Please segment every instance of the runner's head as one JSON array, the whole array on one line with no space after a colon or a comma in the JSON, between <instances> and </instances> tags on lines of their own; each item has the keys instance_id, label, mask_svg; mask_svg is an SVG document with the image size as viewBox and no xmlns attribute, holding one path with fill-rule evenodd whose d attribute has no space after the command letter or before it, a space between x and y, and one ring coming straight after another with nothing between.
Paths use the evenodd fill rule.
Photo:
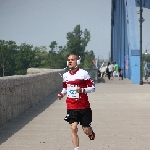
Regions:
<instances>
[{"instance_id":1,"label":"runner's head","mask_svg":"<svg viewBox=\"0 0 150 150\"><path fill-rule=\"evenodd\" d=\"M70 54L68 57L68 65L69 69L73 70L73 69L77 68L79 64L78 65L77 60L80 58L75 54Z\"/></svg>"}]
</instances>

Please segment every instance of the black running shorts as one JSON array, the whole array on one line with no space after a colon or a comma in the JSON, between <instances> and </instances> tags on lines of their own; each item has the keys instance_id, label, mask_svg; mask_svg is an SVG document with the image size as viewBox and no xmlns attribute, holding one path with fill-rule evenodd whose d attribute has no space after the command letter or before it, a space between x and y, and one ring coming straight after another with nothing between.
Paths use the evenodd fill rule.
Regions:
<instances>
[{"instance_id":1,"label":"black running shorts","mask_svg":"<svg viewBox=\"0 0 150 150\"><path fill-rule=\"evenodd\" d=\"M86 108L88 109L81 109L71 110L67 110L67 116L63 119L68 122L70 123L68 124L71 124L75 122L81 123L79 124L82 125L84 127L90 127L92 120L92 112L91 108Z\"/></svg>"}]
</instances>

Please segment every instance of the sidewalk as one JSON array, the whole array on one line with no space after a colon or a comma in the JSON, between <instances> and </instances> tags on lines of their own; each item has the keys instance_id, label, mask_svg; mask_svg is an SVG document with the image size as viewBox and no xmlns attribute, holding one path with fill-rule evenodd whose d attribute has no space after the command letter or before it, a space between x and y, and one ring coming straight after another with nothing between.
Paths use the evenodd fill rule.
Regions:
<instances>
[{"instance_id":1,"label":"sidewalk","mask_svg":"<svg viewBox=\"0 0 150 150\"><path fill-rule=\"evenodd\" d=\"M96 138L94 141L90 141L88 137L83 133L79 125L80 150L150 150L150 84L138 85L131 84L129 80L117 80L109 81L105 77L105 83L100 83L96 84L96 93L89 93L89 98L93 112L93 121L92 126L96 134ZM44 101L34 107L25 113L7 123L5 123L3 127L0 127L0 150L73 150L70 133L71 133L70 127L67 122L63 120L66 114L66 108L65 99L61 100L62 101L57 100L57 93L50 96Z\"/></svg>"}]
</instances>

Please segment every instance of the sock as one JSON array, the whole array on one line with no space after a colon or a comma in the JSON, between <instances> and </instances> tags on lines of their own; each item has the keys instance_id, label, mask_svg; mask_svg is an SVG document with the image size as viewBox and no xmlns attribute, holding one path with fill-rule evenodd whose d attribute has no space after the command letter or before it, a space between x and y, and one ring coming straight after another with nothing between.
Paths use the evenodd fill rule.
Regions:
<instances>
[{"instance_id":1,"label":"sock","mask_svg":"<svg viewBox=\"0 0 150 150\"><path fill-rule=\"evenodd\" d=\"M93 132L91 132L90 136L91 136Z\"/></svg>"},{"instance_id":2,"label":"sock","mask_svg":"<svg viewBox=\"0 0 150 150\"><path fill-rule=\"evenodd\" d=\"M91 126L90 129L91 127L91 134L89 135L92 135L93 131Z\"/></svg>"},{"instance_id":3,"label":"sock","mask_svg":"<svg viewBox=\"0 0 150 150\"><path fill-rule=\"evenodd\" d=\"M79 150L79 147L75 147L77 148L74 148L74 150Z\"/></svg>"}]
</instances>

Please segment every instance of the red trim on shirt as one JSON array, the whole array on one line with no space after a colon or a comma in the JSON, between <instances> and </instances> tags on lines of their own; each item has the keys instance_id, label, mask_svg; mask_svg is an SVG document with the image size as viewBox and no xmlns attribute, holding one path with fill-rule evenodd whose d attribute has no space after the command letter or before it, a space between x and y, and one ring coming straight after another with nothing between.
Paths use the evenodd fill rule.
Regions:
<instances>
[{"instance_id":1,"label":"red trim on shirt","mask_svg":"<svg viewBox=\"0 0 150 150\"><path fill-rule=\"evenodd\" d=\"M86 84L88 87L92 87L93 83L92 79L86 79L88 80L84 80Z\"/></svg>"},{"instance_id":2,"label":"red trim on shirt","mask_svg":"<svg viewBox=\"0 0 150 150\"><path fill-rule=\"evenodd\" d=\"M69 73L72 75L76 74L76 73L79 69L79 67L77 67L77 68L73 73L70 69Z\"/></svg>"},{"instance_id":3,"label":"red trim on shirt","mask_svg":"<svg viewBox=\"0 0 150 150\"><path fill-rule=\"evenodd\" d=\"M67 86L66 82L63 82L63 86L62 84L63 88L67 88Z\"/></svg>"}]
</instances>

